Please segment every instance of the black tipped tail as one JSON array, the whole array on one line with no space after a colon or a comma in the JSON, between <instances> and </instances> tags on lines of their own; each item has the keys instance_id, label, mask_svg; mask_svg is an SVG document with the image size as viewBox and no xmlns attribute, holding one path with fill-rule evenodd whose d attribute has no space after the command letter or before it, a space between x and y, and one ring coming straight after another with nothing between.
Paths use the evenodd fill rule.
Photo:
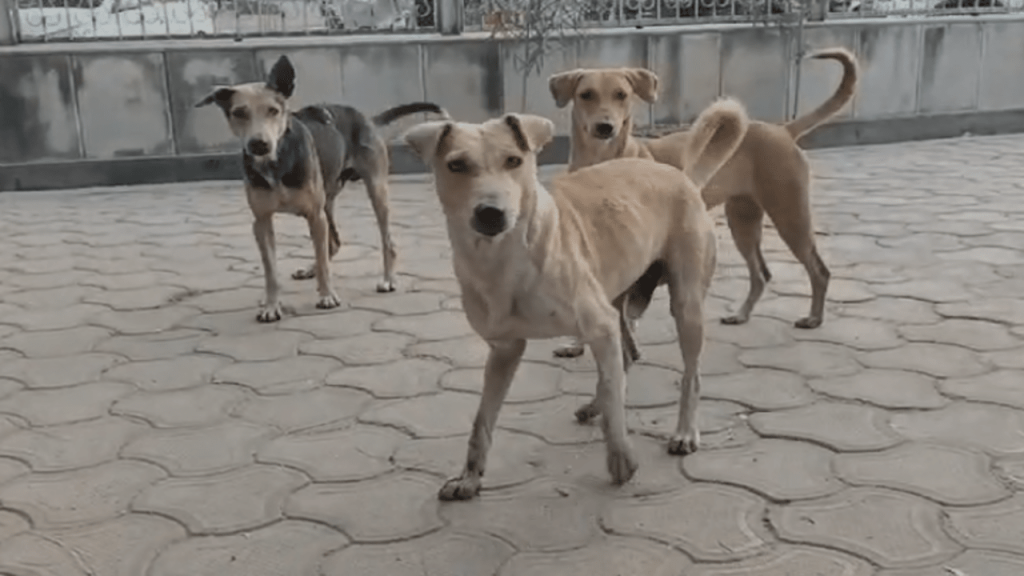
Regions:
<instances>
[{"instance_id":1,"label":"black tipped tail","mask_svg":"<svg viewBox=\"0 0 1024 576\"><path fill-rule=\"evenodd\" d=\"M376 126L383 126L391 123L400 118L413 114L431 112L446 117L448 116L444 109L434 103L426 102L414 102L397 106L384 111L372 118L373 122Z\"/></svg>"}]
</instances>

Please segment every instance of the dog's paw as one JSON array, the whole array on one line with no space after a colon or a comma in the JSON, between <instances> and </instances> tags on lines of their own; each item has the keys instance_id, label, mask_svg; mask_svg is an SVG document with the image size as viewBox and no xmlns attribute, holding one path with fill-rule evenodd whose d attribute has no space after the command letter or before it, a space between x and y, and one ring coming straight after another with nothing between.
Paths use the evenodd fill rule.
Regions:
<instances>
[{"instance_id":1,"label":"dog's paw","mask_svg":"<svg viewBox=\"0 0 1024 576\"><path fill-rule=\"evenodd\" d=\"M623 485L633 477L639 466L630 446L625 446L620 449L613 449L609 448L607 455L607 467L613 483L616 485Z\"/></svg>"},{"instance_id":2,"label":"dog's paw","mask_svg":"<svg viewBox=\"0 0 1024 576\"><path fill-rule=\"evenodd\" d=\"M302 269L297 270L292 274L292 278L296 280L304 280L311 279L315 277L315 269L312 265L310 267Z\"/></svg>"},{"instance_id":3,"label":"dog's paw","mask_svg":"<svg viewBox=\"0 0 1024 576\"><path fill-rule=\"evenodd\" d=\"M668 443L668 452L673 455L685 455L693 453L699 449L700 439L699 430L694 430L684 435L675 434Z\"/></svg>"},{"instance_id":4,"label":"dog's paw","mask_svg":"<svg viewBox=\"0 0 1024 576\"><path fill-rule=\"evenodd\" d=\"M479 494L482 485L480 477L473 475L467 475L450 479L443 485L438 494L438 498L443 501L469 500L475 497Z\"/></svg>"},{"instance_id":5,"label":"dog's paw","mask_svg":"<svg viewBox=\"0 0 1024 576\"><path fill-rule=\"evenodd\" d=\"M801 319L795 322L794 325L796 328L807 329L811 329L818 328L823 322L823 318L810 316Z\"/></svg>"},{"instance_id":6,"label":"dog's paw","mask_svg":"<svg viewBox=\"0 0 1024 576\"><path fill-rule=\"evenodd\" d=\"M378 293L388 293L396 291L397 287L397 283L392 280L382 280L377 284L376 289Z\"/></svg>"},{"instance_id":7,"label":"dog's paw","mask_svg":"<svg viewBox=\"0 0 1024 576\"><path fill-rule=\"evenodd\" d=\"M275 304L263 307L257 315L257 321L263 323L270 323L279 321L282 317L282 313L280 304L276 303Z\"/></svg>"},{"instance_id":8,"label":"dog's paw","mask_svg":"<svg viewBox=\"0 0 1024 576\"><path fill-rule=\"evenodd\" d=\"M553 353L555 357L566 358L574 358L583 355L584 351L584 346L579 344L570 344L555 349Z\"/></svg>"},{"instance_id":9,"label":"dog's paw","mask_svg":"<svg viewBox=\"0 0 1024 576\"><path fill-rule=\"evenodd\" d=\"M720 323L727 325L738 325L745 324L749 320L749 316L735 315L720 318Z\"/></svg>"},{"instance_id":10,"label":"dog's paw","mask_svg":"<svg viewBox=\"0 0 1024 576\"><path fill-rule=\"evenodd\" d=\"M579 424L585 424L591 421L595 418L600 415L600 410L593 401L575 410L575 416Z\"/></svg>"},{"instance_id":11,"label":"dog's paw","mask_svg":"<svg viewBox=\"0 0 1024 576\"><path fill-rule=\"evenodd\" d=\"M337 295L332 292L329 294L320 298L316 304L317 309L329 309L334 308L340 306L341 302Z\"/></svg>"}]
</instances>

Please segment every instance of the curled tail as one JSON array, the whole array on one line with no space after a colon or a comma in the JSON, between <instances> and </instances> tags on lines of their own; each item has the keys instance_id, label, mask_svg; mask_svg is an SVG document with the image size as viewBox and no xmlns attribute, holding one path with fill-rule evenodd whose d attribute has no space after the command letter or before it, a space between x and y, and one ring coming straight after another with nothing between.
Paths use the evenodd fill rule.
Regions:
<instances>
[{"instance_id":1,"label":"curled tail","mask_svg":"<svg viewBox=\"0 0 1024 576\"><path fill-rule=\"evenodd\" d=\"M736 99L724 98L713 103L701 112L689 130L690 137L687 142L685 152L685 172L698 188L702 188L733 155L746 135L750 121L745 109Z\"/></svg>"},{"instance_id":2,"label":"curled tail","mask_svg":"<svg viewBox=\"0 0 1024 576\"><path fill-rule=\"evenodd\" d=\"M393 107L380 113L372 118L374 125L379 126L383 126L391 123L400 118L417 113L431 112L442 116L446 119L450 117L445 110L436 104L429 102L414 102Z\"/></svg>"},{"instance_id":3,"label":"curled tail","mask_svg":"<svg viewBox=\"0 0 1024 576\"><path fill-rule=\"evenodd\" d=\"M794 139L798 139L803 135L812 130L829 119L841 110L853 97L858 79L859 71L857 61L853 53L844 48L838 47L818 51L810 54L808 58L821 59L830 59L839 61L843 67L843 77L837 90L831 97L814 110L785 124L786 129Z\"/></svg>"}]
</instances>

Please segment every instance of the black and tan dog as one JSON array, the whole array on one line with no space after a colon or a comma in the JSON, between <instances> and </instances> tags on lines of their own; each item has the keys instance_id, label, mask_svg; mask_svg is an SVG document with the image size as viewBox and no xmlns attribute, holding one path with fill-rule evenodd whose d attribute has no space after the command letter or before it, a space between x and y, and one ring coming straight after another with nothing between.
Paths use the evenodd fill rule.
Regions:
<instances>
[{"instance_id":1,"label":"black and tan dog","mask_svg":"<svg viewBox=\"0 0 1024 576\"><path fill-rule=\"evenodd\" d=\"M223 111L232 131L242 142L245 186L248 202L255 218L253 231L261 256L265 275L266 299L256 319L262 322L273 322L281 318L272 217L276 213L291 213L307 219L315 255L315 264L292 275L296 280L316 277L319 297L317 308L333 308L341 303L332 289L328 262L340 248L340 239L334 219L334 200L347 181L363 180L371 200L381 236L384 270L378 291L389 292L395 289L394 267L397 253L389 232L388 177L390 164L387 145L374 128L415 113L432 112L447 118L447 113L436 104L425 102L405 104L385 111L369 120L357 110L348 106L329 104L307 106L293 112L288 109L288 101L295 89L295 71L287 57L283 56L274 65L266 83L256 82L216 88L195 106L217 104Z\"/></svg>"}]
</instances>

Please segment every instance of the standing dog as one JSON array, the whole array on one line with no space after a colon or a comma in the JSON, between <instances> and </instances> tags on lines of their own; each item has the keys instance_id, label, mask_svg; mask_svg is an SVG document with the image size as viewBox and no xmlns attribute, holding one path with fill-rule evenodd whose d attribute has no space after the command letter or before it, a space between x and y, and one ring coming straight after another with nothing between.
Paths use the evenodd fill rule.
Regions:
<instances>
[{"instance_id":1,"label":"standing dog","mask_svg":"<svg viewBox=\"0 0 1024 576\"><path fill-rule=\"evenodd\" d=\"M845 71L837 91L818 108L783 125L754 121L737 152L701 192L709 210L724 203L728 222L735 244L747 264L750 282L748 295L736 314L722 319L724 324L741 324L747 322L771 275L761 252L762 224L765 213L771 218L780 236L809 274L812 291L810 314L794 323L797 328L817 328L823 321L825 298L830 275L816 248L810 203L810 174L806 156L797 144L798 139L838 113L853 98L858 78L858 64L853 54L840 47L812 53L810 58L838 60ZM659 79L653 72L637 68L579 69L556 74L549 78L550 91L558 108L573 103L569 172L615 158L633 157L647 158L682 169L686 168L684 154L693 130L677 132L656 139L642 140L632 136L631 96L635 95L651 104L657 99ZM557 349L556 355L570 357L582 354L583 346L576 344Z\"/></svg>"},{"instance_id":2,"label":"standing dog","mask_svg":"<svg viewBox=\"0 0 1024 576\"><path fill-rule=\"evenodd\" d=\"M467 460L463 475L448 481L439 492L440 499L470 499L479 492L495 421L529 339L573 336L590 345L597 362L599 376L595 399L576 412L581 423L600 414L607 446L607 466L615 484L628 482L638 466L626 433L624 398L629 357L622 342L630 337L621 325L626 296L631 287L648 301L656 286L667 282L684 362L678 425L668 450L680 455L696 450L700 439L695 417L700 388L699 359L703 345L703 303L714 269L717 249L712 222L698 190L731 156L747 131L748 119L742 105L727 99L712 105L698 117L685 151L689 163L686 172L638 158L614 160L555 178L550 193L538 182L536 155L553 137L553 123L539 116L510 114L481 124L429 122L410 129L404 139L431 168L452 246L454 271L461 287L463 307L470 325L489 345L482 396L469 443Z\"/></svg>"},{"instance_id":3,"label":"standing dog","mask_svg":"<svg viewBox=\"0 0 1024 576\"><path fill-rule=\"evenodd\" d=\"M387 145L374 128L415 113L432 112L448 117L436 104L426 102L406 104L384 111L369 122L363 114L351 107L338 105L307 106L295 112L289 111L287 103L295 89L295 72L288 58L283 56L273 65L267 83L257 82L217 88L197 103L197 108L215 103L221 108L234 135L242 141L245 189L249 205L255 218L253 230L264 268L266 297L257 319L262 322L274 322L281 318L272 215L282 211L307 218L316 261L310 268L293 273L295 280L316 277L319 297L317 308L333 308L341 303L332 288L328 263L340 247L341 242L334 219L334 200L347 181L363 180L371 200L381 236L384 270L377 291L388 292L395 290L394 266L397 254L389 232L388 186L389 162Z\"/></svg>"}]
</instances>

